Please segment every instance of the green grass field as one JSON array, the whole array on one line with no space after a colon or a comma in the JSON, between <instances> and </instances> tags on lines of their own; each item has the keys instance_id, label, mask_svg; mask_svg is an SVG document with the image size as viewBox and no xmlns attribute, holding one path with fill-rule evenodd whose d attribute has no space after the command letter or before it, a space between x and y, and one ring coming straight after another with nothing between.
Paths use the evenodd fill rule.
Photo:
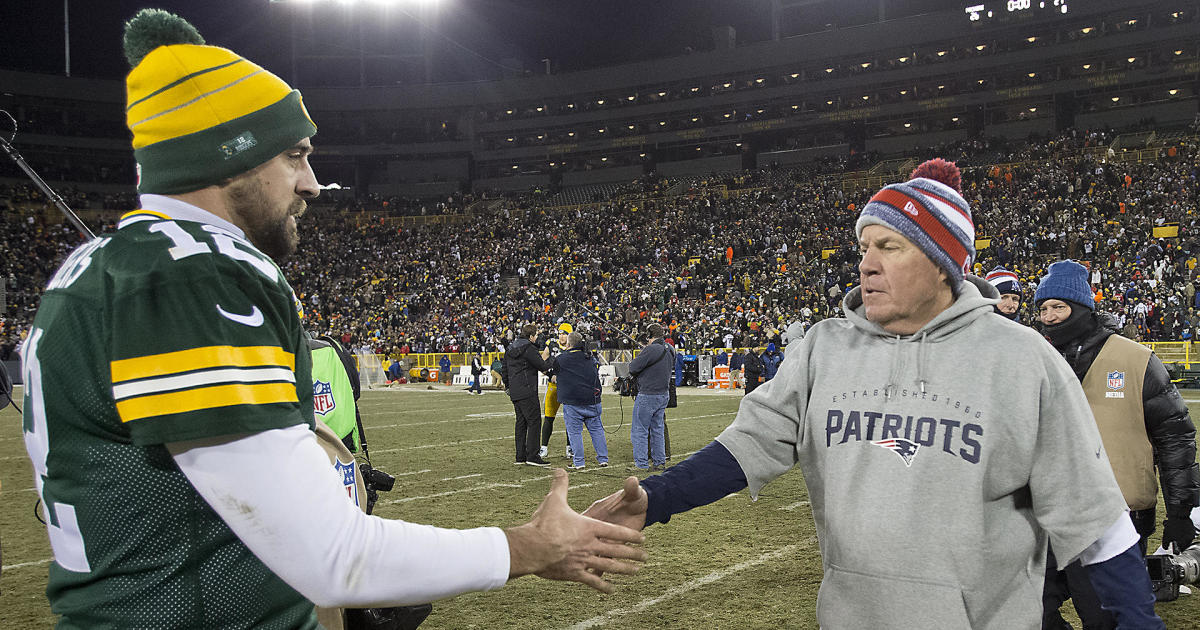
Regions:
<instances>
[{"instance_id":1,"label":"green grass field","mask_svg":"<svg viewBox=\"0 0 1200 630\"><path fill-rule=\"evenodd\" d=\"M768 485L757 502L751 502L745 491L648 529L646 547L652 556L636 576L616 576L617 593L605 596L579 585L522 577L496 592L468 595L436 604L423 629L510 628L545 629L622 628L816 628L814 604L821 577L821 564L803 479L797 470ZM513 465L513 409L503 392L470 397L461 391L413 389L365 392L361 404L374 466L397 476L394 492L382 494L376 514L447 527L520 524L526 520L549 488L549 470ZM18 415L11 407L0 412L0 534L3 540L3 574L0 578L0 629L47 628L55 622L44 595L50 551L44 528L34 517L35 498ZM630 400L605 395L604 418L613 467L598 469L588 443L588 470L571 473L570 502L577 510L618 489L632 459L629 441ZM733 420L741 396L680 391L680 406L667 414L674 462L704 446ZM1200 615L1199 594L1157 607L1168 628L1197 628ZM549 460L565 467L561 413ZM1200 416L1200 393L1186 392L1194 419Z\"/></svg>"}]
</instances>

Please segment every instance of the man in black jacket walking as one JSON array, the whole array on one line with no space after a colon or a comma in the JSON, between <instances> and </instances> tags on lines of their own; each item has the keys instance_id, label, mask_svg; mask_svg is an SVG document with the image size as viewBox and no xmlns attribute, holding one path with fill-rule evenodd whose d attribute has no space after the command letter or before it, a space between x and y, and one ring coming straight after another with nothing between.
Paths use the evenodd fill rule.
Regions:
<instances>
[{"instance_id":1,"label":"man in black jacket walking","mask_svg":"<svg viewBox=\"0 0 1200 630\"><path fill-rule=\"evenodd\" d=\"M516 456L514 464L525 464L544 467L550 466L538 455L541 418L538 402L538 372L546 373L549 369L548 359L549 349L543 349L540 355L533 344L538 332L536 326L528 324L521 328L521 337L512 343L505 353L505 374L503 379L508 388L508 394L513 403L516 414L515 433Z\"/></svg>"},{"instance_id":2,"label":"man in black jacket walking","mask_svg":"<svg viewBox=\"0 0 1200 630\"><path fill-rule=\"evenodd\" d=\"M765 369L765 364L761 357L756 353L753 347L747 349L744 356L743 365L745 385L745 394L748 395L760 384L760 379Z\"/></svg>"},{"instance_id":3,"label":"man in black jacket walking","mask_svg":"<svg viewBox=\"0 0 1200 630\"><path fill-rule=\"evenodd\" d=\"M1131 512L1131 519L1140 536L1143 555L1148 536L1155 531L1157 488L1154 473L1157 468L1166 505L1163 547L1174 543L1179 551L1188 548L1196 535L1189 514L1200 501L1200 471L1197 466L1195 429L1186 407L1161 360L1148 349L1118 334L1116 317L1094 311L1095 303L1084 266L1069 260L1053 263L1034 295L1043 332L1064 357L1081 382L1096 421L1114 473ZM1085 572L1076 562L1059 572L1049 560L1043 598L1043 628L1070 628L1057 612L1064 599L1071 597L1085 628L1116 628L1112 615L1101 609Z\"/></svg>"}]
</instances>

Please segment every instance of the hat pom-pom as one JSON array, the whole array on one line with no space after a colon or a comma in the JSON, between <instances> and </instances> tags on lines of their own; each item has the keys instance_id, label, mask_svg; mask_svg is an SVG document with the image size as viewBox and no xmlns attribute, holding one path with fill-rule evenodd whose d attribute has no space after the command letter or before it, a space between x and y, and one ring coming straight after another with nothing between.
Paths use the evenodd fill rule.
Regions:
<instances>
[{"instance_id":1,"label":"hat pom-pom","mask_svg":"<svg viewBox=\"0 0 1200 630\"><path fill-rule=\"evenodd\" d=\"M151 52L161 46L183 44L204 45L204 40L195 27L181 17L161 9L143 9L126 23L123 45L124 53L131 67L135 67Z\"/></svg>"},{"instance_id":2,"label":"hat pom-pom","mask_svg":"<svg viewBox=\"0 0 1200 630\"><path fill-rule=\"evenodd\" d=\"M911 172L910 179L923 178L934 180L944 184L961 194L961 172L955 163L939 158L935 158L922 163Z\"/></svg>"}]
</instances>

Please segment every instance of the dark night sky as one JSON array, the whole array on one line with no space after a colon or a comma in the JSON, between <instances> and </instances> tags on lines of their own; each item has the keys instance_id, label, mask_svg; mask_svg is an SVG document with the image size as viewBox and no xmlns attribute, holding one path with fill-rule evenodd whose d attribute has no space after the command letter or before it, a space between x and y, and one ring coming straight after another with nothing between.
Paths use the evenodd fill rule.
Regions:
<instances>
[{"instance_id":1,"label":"dark night sky","mask_svg":"<svg viewBox=\"0 0 1200 630\"><path fill-rule=\"evenodd\" d=\"M687 46L701 51L712 47L711 26L732 25L741 44L770 38L768 0L438 0L434 75L435 81L493 78L501 74L499 63L514 58L527 68L538 69L542 58L551 58L557 72L680 54ZM174 11L194 23L210 44L225 46L279 73L289 66L290 29L282 12L296 10L296 5L272 5L266 0L70 0L71 72L73 76L120 78L128 70L120 51L122 23L142 7L151 6ZM4 0L0 9L0 68L61 74L64 70L63 3L59 0ZM878 13L878 0L834 0L792 12L784 32L813 30L827 22L858 23ZM953 0L887 0L890 11L896 14L923 12L939 6L963 4ZM419 13L420 0L392 0L400 9L393 9L394 20ZM349 51L358 43L329 34L334 45Z\"/></svg>"}]
</instances>

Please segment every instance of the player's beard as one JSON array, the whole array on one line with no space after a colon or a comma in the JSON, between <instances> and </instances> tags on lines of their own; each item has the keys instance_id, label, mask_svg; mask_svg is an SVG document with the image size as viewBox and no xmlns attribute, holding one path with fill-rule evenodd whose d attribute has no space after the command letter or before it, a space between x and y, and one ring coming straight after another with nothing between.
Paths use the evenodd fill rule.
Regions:
<instances>
[{"instance_id":1,"label":"player's beard","mask_svg":"<svg viewBox=\"0 0 1200 630\"><path fill-rule=\"evenodd\" d=\"M227 192L230 214L244 231L248 240L261 251L277 262L281 262L297 250L299 239L295 218L303 214L306 209L306 201L297 197L284 209L279 208L279 202L272 200L258 179L252 177L229 185Z\"/></svg>"}]
</instances>

